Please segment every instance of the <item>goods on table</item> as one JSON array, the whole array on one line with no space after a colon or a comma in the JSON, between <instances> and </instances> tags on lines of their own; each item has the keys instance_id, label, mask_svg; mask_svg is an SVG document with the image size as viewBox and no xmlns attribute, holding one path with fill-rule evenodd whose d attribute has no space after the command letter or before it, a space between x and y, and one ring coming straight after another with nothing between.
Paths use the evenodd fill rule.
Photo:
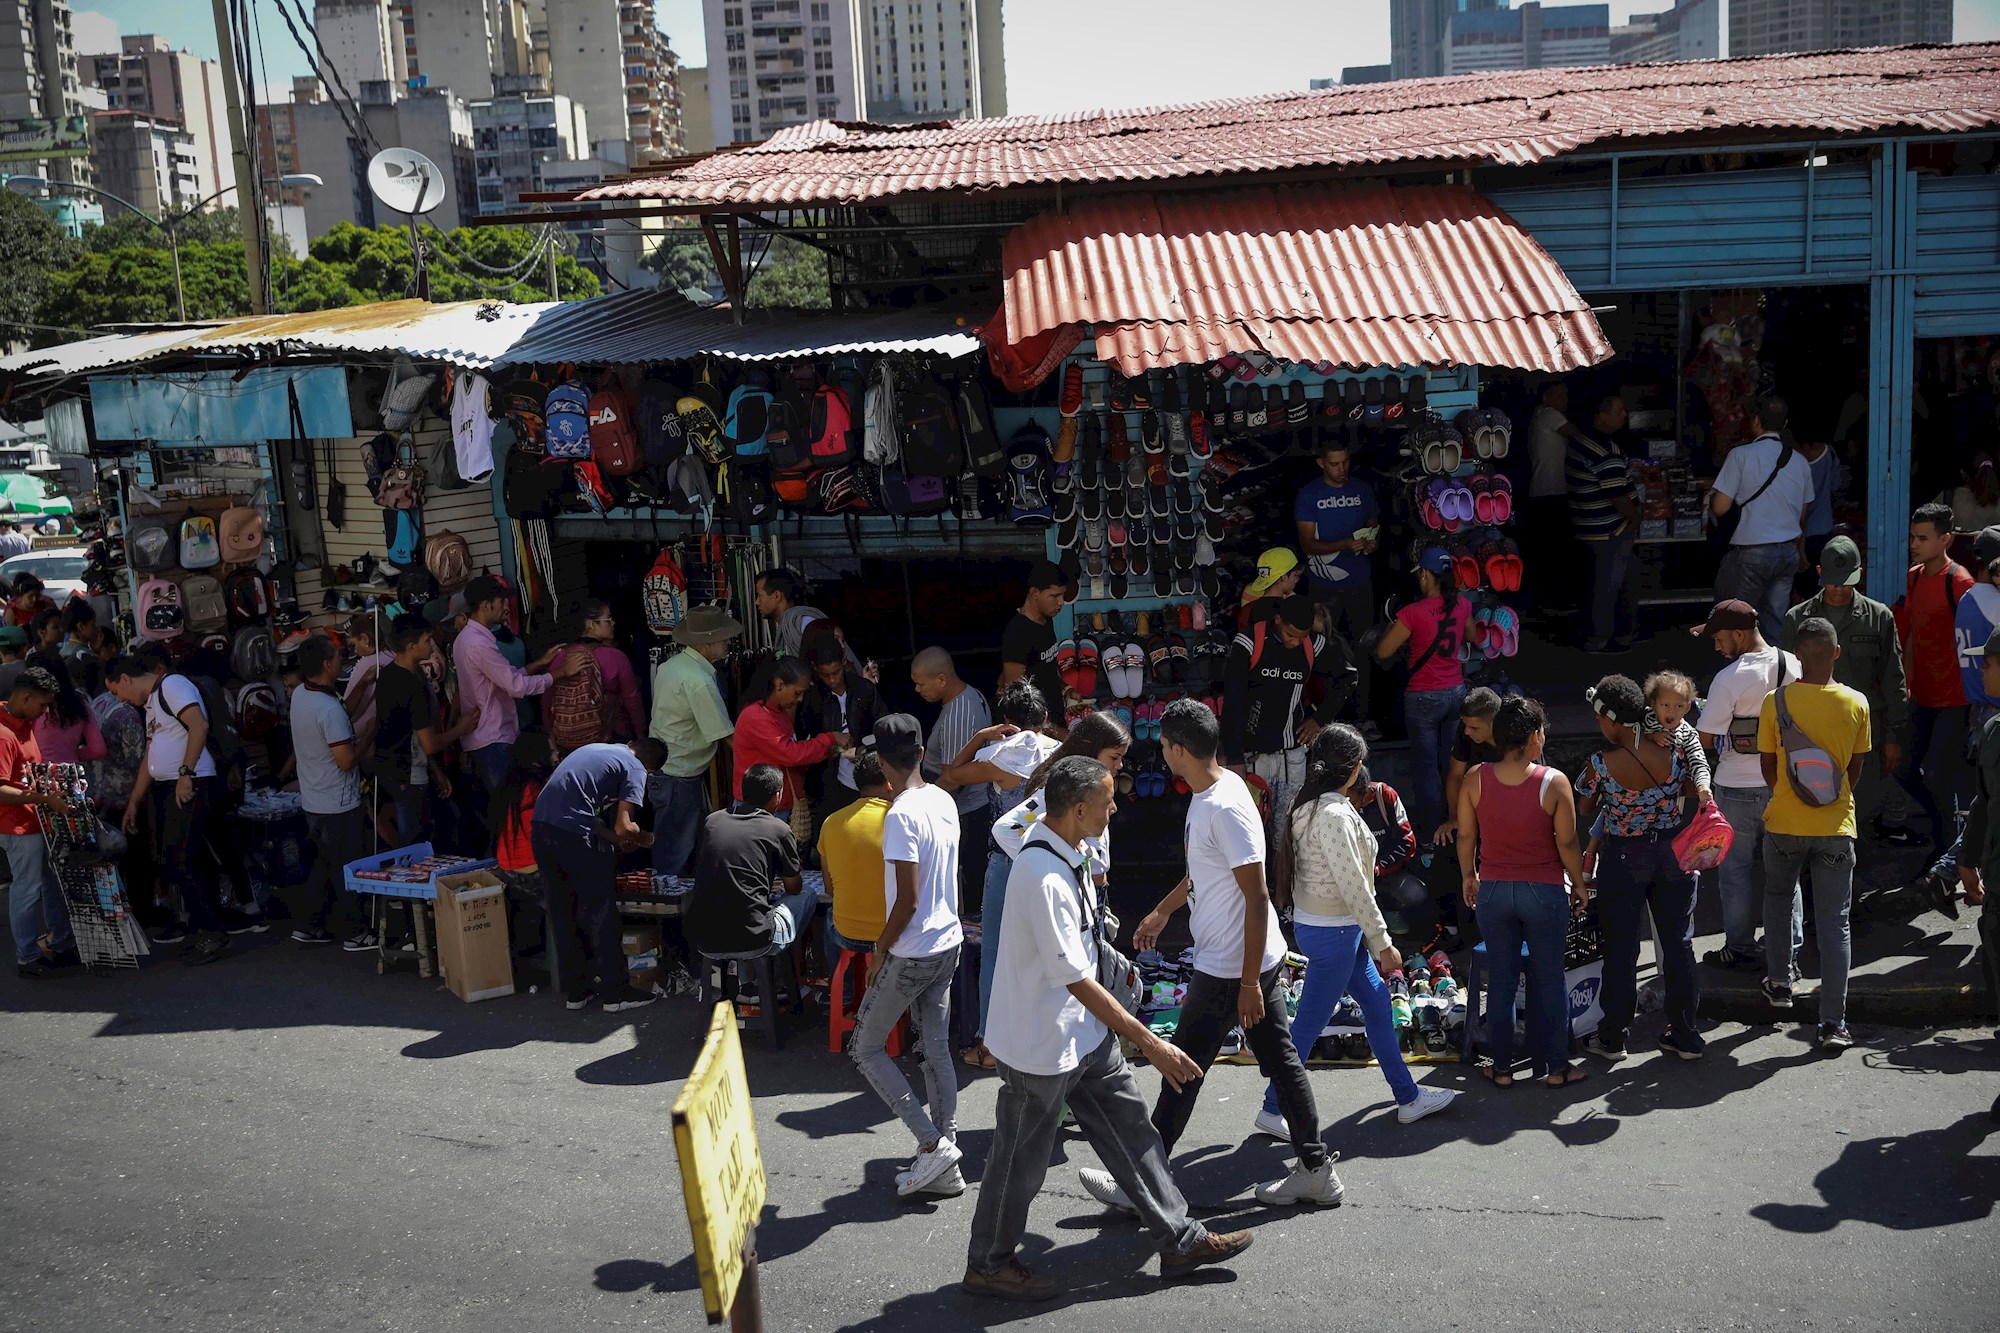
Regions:
<instances>
[{"instance_id":1,"label":"goods on table","mask_svg":"<svg viewBox=\"0 0 2000 1333\"><path fill-rule=\"evenodd\" d=\"M433 854L406 864L353 871L352 876L356 879L398 884L427 884L438 874L459 867L481 864L481 859L467 856Z\"/></svg>"}]
</instances>

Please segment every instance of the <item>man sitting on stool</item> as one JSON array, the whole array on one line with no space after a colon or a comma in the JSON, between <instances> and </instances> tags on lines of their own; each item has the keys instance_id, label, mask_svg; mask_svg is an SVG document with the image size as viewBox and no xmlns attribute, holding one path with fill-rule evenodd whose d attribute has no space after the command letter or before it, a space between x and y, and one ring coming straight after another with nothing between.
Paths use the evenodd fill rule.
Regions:
<instances>
[{"instance_id":1,"label":"man sitting on stool","mask_svg":"<svg viewBox=\"0 0 2000 1333\"><path fill-rule=\"evenodd\" d=\"M745 770L742 801L733 808L711 813L704 824L694 886L686 900L682 925L690 947L706 958L748 961L779 954L800 939L816 908L816 895L802 890L800 852L788 822L772 813L785 783L780 769L760 763ZM760 997L767 1004L776 997Z\"/></svg>"}]
</instances>

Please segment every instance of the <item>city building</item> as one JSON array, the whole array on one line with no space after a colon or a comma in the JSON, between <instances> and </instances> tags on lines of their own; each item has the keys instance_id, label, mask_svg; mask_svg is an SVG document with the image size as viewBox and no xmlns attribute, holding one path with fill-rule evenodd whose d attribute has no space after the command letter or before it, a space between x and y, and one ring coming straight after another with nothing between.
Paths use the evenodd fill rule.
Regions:
<instances>
[{"instance_id":1,"label":"city building","mask_svg":"<svg viewBox=\"0 0 2000 1333\"><path fill-rule=\"evenodd\" d=\"M181 205L230 193L237 184L228 125L225 87L219 63L176 48L159 35L144 34L122 36L117 51L81 53L78 58L81 81L104 92L109 110L145 113L156 121L178 123L189 135L197 168L199 188ZM218 198L216 206L227 206L235 200Z\"/></svg>"},{"instance_id":2,"label":"city building","mask_svg":"<svg viewBox=\"0 0 2000 1333\"><path fill-rule=\"evenodd\" d=\"M392 81L400 84L408 82L409 69L402 11L396 0L315 0L314 23L319 44L325 55L325 65L337 72L350 89L361 81Z\"/></svg>"},{"instance_id":3,"label":"city building","mask_svg":"<svg viewBox=\"0 0 2000 1333\"><path fill-rule=\"evenodd\" d=\"M1006 105L1001 0L703 0L711 80L709 91L710 122L716 144L761 140L786 127L826 119L901 121L1004 115Z\"/></svg>"},{"instance_id":4,"label":"city building","mask_svg":"<svg viewBox=\"0 0 2000 1333\"><path fill-rule=\"evenodd\" d=\"M4 163L9 174L40 175L56 181L90 184L95 183L85 141L90 100L85 97L75 49L71 10L66 0L0 0L0 120L48 121L46 142L53 155L45 158L24 157Z\"/></svg>"},{"instance_id":5,"label":"city building","mask_svg":"<svg viewBox=\"0 0 2000 1333\"><path fill-rule=\"evenodd\" d=\"M1390 0L1391 78L1400 79L1441 75L1447 72L1445 42L1449 20L1459 15L1504 9L1506 0Z\"/></svg>"},{"instance_id":6,"label":"city building","mask_svg":"<svg viewBox=\"0 0 2000 1333\"><path fill-rule=\"evenodd\" d=\"M256 109L257 140L261 175L280 203L288 208L303 206L304 194L300 189L272 184L281 177L305 171L298 163L297 145L298 127L295 107L320 100L325 95L320 80L313 76L295 76L292 81L292 99L282 103L260 103Z\"/></svg>"},{"instance_id":7,"label":"city building","mask_svg":"<svg viewBox=\"0 0 2000 1333\"><path fill-rule=\"evenodd\" d=\"M593 133L600 138L622 137L633 146L633 164L679 155L682 150L682 106L678 78L678 58L658 26L652 0L546 0L550 86L582 106Z\"/></svg>"},{"instance_id":8,"label":"city building","mask_svg":"<svg viewBox=\"0 0 2000 1333\"><path fill-rule=\"evenodd\" d=\"M92 114L92 159L97 175L97 187L156 219L189 209L205 197L195 138L177 121L138 110L105 110ZM126 212L116 201L103 200L106 216L113 219Z\"/></svg>"},{"instance_id":9,"label":"city building","mask_svg":"<svg viewBox=\"0 0 2000 1333\"><path fill-rule=\"evenodd\" d=\"M1344 67L1339 81L1328 79L1311 81L1313 87L1330 87L1336 84L1345 85L1386 82L1393 78L1392 66L1388 64Z\"/></svg>"},{"instance_id":10,"label":"city building","mask_svg":"<svg viewBox=\"0 0 2000 1333\"><path fill-rule=\"evenodd\" d=\"M1444 74L1458 74L1480 71L1605 64L1610 62L1610 17L1607 3L1548 6L1529 0L1518 8L1452 13L1446 25Z\"/></svg>"},{"instance_id":11,"label":"city building","mask_svg":"<svg viewBox=\"0 0 2000 1333\"><path fill-rule=\"evenodd\" d=\"M295 170L320 176L325 184L303 192L301 203L307 237L316 240L343 220L367 227L398 224L403 218L378 205L367 184L367 166L377 144L407 146L421 152L440 168L446 179L443 201L425 216L438 228L450 231L478 213L471 116L464 99L447 90L422 88L406 91L391 83L370 81L355 89L360 117L374 143L356 138L348 123L349 110L329 101L314 80L297 80L289 113Z\"/></svg>"},{"instance_id":12,"label":"city building","mask_svg":"<svg viewBox=\"0 0 2000 1333\"><path fill-rule=\"evenodd\" d=\"M1611 29L1610 56L1615 63L1641 63L1719 58L1722 54L1720 15L1724 0L1677 0L1673 8L1664 12L1632 16L1626 24Z\"/></svg>"},{"instance_id":13,"label":"city building","mask_svg":"<svg viewBox=\"0 0 2000 1333\"><path fill-rule=\"evenodd\" d=\"M415 58L407 60L409 82L435 90L446 89L466 101L489 98L494 92L493 75L499 63L492 22L493 12L487 0L411 0L410 13L415 35Z\"/></svg>"},{"instance_id":14,"label":"city building","mask_svg":"<svg viewBox=\"0 0 2000 1333\"><path fill-rule=\"evenodd\" d=\"M678 73L682 107L682 152L692 154L712 151L716 146L711 115L707 67L682 67Z\"/></svg>"},{"instance_id":15,"label":"city building","mask_svg":"<svg viewBox=\"0 0 2000 1333\"><path fill-rule=\"evenodd\" d=\"M1729 17L1730 55L1736 57L1792 52L1916 43L1950 43L1953 31L1953 0L1731 0Z\"/></svg>"},{"instance_id":16,"label":"city building","mask_svg":"<svg viewBox=\"0 0 2000 1333\"><path fill-rule=\"evenodd\" d=\"M570 162L588 155L590 142L585 110L564 95L509 92L470 104L478 213L487 214L506 212L518 204L521 194L548 189L542 170L547 163Z\"/></svg>"}]
</instances>

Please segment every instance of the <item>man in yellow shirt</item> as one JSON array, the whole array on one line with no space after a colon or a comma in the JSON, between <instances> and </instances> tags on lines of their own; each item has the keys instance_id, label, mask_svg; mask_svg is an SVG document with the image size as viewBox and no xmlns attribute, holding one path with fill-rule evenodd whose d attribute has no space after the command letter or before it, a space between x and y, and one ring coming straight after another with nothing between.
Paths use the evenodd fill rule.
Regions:
<instances>
[{"instance_id":1,"label":"man in yellow shirt","mask_svg":"<svg viewBox=\"0 0 2000 1333\"><path fill-rule=\"evenodd\" d=\"M831 936L827 957L834 960L840 947L869 954L884 928L886 917L883 840L885 817L891 805L888 785L878 757L870 750L854 761L853 772L860 798L826 818L820 834L819 852L826 888L834 900L828 926Z\"/></svg>"},{"instance_id":2,"label":"man in yellow shirt","mask_svg":"<svg viewBox=\"0 0 2000 1333\"><path fill-rule=\"evenodd\" d=\"M1804 743L1823 751L1841 775L1838 797L1823 805L1809 804L1788 771L1787 743L1777 713L1778 693L1763 700L1757 740L1763 776L1773 795L1765 811L1765 944L1768 973L1761 982L1764 995L1775 1008L1792 1006L1797 951L1804 940L1800 872L1810 864L1821 966L1819 1046L1834 1053L1853 1045L1844 1015L1850 948L1849 916L1855 853L1854 785L1871 745L1868 704L1863 694L1833 681L1834 664L1840 653L1836 631L1826 619L1814 616L1797 627L1795 647L1803 678L1782 687L1783 703Z\"/></svg>"}]
</instances>

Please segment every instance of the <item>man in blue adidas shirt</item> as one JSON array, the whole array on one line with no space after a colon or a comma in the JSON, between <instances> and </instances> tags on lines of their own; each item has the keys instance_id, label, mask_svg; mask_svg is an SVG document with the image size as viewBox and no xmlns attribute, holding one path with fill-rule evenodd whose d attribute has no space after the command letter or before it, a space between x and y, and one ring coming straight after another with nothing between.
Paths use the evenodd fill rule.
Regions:
<instances>
[{"instance_id":1,"label":"man in blue adidas shirt","mask_svg":"<svg viewBox=\"0 0 2000 1333\"><path fill-rule=\"evenodd\" d=\"M1356 641L1375 623L1377 614L1372 580L1379 507L1371 486L1352 477L1352 444L1343 434L1323 437L1316 450L1320 476L1303 486L1295 500L1294 515L1300 548L1306 556L1310 595L1328 607L1328 632ZM1370 729L1370 668L1363 664L1355 695L1357 717Z\"/></svg>"}]
</instances>

